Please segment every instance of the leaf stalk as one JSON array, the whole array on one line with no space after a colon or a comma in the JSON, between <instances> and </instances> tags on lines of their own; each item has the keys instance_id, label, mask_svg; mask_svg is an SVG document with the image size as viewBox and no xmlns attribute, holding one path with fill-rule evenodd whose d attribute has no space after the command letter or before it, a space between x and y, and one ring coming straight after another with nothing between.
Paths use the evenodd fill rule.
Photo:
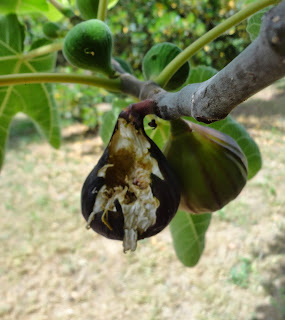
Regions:
<instances>
[{"instance_id":1,"label":"leaf stalk","mask_svg":"<svg viewBox=\"0 0 285 320\"><path fill-rule=\"evenodd\" d=\"M106 19L107 14L108 0L100 0L99 3L97 17L100 20L105 21Z\"/></svg>"},{"instance_id":2,"label":"leaf stalk","mask_svg":"<svg viewBox=\"0 0 285 320\"><path fill-rule=\"evenodd\" d=\"M112 91L116 92L120 92L121 87L121 83L120 78L114 79L110 79L98 77L87 75L69 74L61 73L21 73L23 74L6 75L0 76L0 86L4 86L24 84L39 83L75 83L94 86L106 89Z\"/></svg>"}]
</instances>

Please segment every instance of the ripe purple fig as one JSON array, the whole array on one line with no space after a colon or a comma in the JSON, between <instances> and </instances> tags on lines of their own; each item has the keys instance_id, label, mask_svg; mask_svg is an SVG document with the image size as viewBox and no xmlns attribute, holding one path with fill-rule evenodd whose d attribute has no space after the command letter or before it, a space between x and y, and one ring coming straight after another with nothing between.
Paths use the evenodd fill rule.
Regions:
<instances>
[{"instance_id":1,"label":"ripe purple fig","mask_svg":"<svg viewBox=\"0 0 285 320\"><path fill-rule=\"evenodd\" d=\"M235 140L229 136L214 129L196 124L182 119L171 121L171 136L165 148L164 152L178 179L181 190L181 208L192 213L200 213L213 212L220 209L237 197L245 185L247 180L247 161L245 156Z\"/></svg>"},{"instance_id":2,"label":"ripe purple fig","mask_svg":"<svg viewBox=\"0 0 285 320\"><path fill-rule=\"evenodd\" d=\"M87 227L108 238L122 240L124 252L128 250L134 251L139 240L156 234L166 227L174 216L178 208L180 200L179 186L175 176L163 154L155 144L146 134L143 127L143 117L128 111L121 111L112 136L108 145L98 163L88 176L83 186L81 199L82 213L87 222Z\"/></svg>"}]
</instances>

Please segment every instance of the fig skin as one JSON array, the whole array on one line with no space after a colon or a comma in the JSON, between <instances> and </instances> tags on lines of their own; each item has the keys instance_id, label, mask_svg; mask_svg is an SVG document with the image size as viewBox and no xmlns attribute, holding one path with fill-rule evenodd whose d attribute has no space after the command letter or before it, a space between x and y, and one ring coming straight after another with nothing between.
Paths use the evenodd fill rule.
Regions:
<instances>
[{"instance_id":1,"label":"fig skin","mask_svg":"<svg viewBox=\"0 0 285 320\"><path fill-rule=\"evenodd\" d=\"M105 183L105 178L97 176L99 170L107 163L109 155L108 148L106 148L103 154L97 164L90 173L86 179L83 185L81 195L81 205L82 213L86 221L88 220L90 214L93 210L94 204L98 193L94 193L94 190L99 191ZM98 233L110 239L123 240L124 232L124 219L123 215L117 213L113 215L113 212L108 215L108 222L112 229L111 231L102 221L103 211L96 214L93 220L90 225L91 228Z\"/></svg>"},{"instance_id":2,"label":"fig skin","mask_svg":"<svg viewBox=\"0 0 285 320\"><path fill-rule=\"evenodd\" d=\"M156 145L146 134L143 127L143 118L139 116L134 117L125 111L122 111L117 120L124 119L142 133L150 145L149 152L151 157L156 159L159 169L164 179L163 180L153 173L150 174L151 180L150 186L154 197L159 200L159 205L156 211L156 222L143 232L138 232L138 240L155 235L164 229L170 222L176 213L180 202L180 189L176 177L160 149ZM87 222L91 213L92 213L98 192L106 182L106 177L98 177L98 171L107 164L110 156L109 150L112 139L118 128L118 121L108 145L99 161L88 176L83 185L81 196L81 200L82 214ZM124 240L124 216L119 203L114 211L108 211L108 222L110 229L102 220L103 211L95 214L90 226L94 231L110 239L120 240ZM97 192L94 192L95 187Z\"/></svg>"},{"instance_id":3,"label":"fig skin","mask_svg":"<svg viewBox=\"0 0 285 320\"><path fill-rule=\"evenodd\" d=\"M46 38L51 39L55 39L59 37L60 35L60 31L61 29L59 25L55 23L51 22L48 22L43 25L43 32Z\"/></svg>"},{"instance_id":4,"label":"fig skin","mask_svg":"<svg viewBox=\"0 0 285 320\"><path fill-rule=\"evenodd\" d=\"M102 73L110 77L114 76L115 72L112 67L111 63L112 47L112 35L110 29L103 21L96 19L92 19L77 24L68 32L64 40L63 49L63 53L67 61L71 64L77 67Z\"/></svg>"},{"instance_id":5,"label":"fig skin","mask_svg":"<svg viewBox=\"0 0 285 320\"><path fill-rule=\"evenodd\" d=\"M181 199L180 208L191 213L207 213L216 211L222 208L231 201L236 198L246 184L247 178L247 161L245 156L235 140L229 136L214 129L202 126L182 119L171 121L171 136L165 148L164 152L176 175L180 184L181 190Z\"/></svg>"}]
</instances>

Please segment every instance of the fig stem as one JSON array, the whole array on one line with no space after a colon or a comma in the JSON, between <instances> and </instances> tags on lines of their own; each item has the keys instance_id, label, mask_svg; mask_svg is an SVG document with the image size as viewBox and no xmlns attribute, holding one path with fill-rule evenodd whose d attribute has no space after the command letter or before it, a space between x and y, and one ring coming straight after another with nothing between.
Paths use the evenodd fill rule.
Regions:
<instances>
[{"instance_id":1,"label":"fig stem","mask_svg":"<svg viewBox=\"0 0 285 320\"><path fill-rule=\"evenodd\" d=\"M223 33L234 26L238 24L253 14L270 5L276 4L282 0L260 0L250 4L240 11L227 19L223 22L206 33L198 39L191 44L173 59L163 70L157 78L152 80L160 86L164 88L171 78L180 67L190 58L207 44L211 42Z\"/></svg>"},{"instance_id":2,"label":"fig stem","mask_svg":"<svg viewBox=\"0 0 285 320\"><path fill-rule=\"evenodd\" d=\"M131 112L135 112L136 113L143 117L150 114L155 114L155 109L156 105L157 105L155 101L151 99L148 99L144 100L134 104L131 104L130 107Z\"/></svg>"},{"instance_id":3,"label":"fig stem","mask_svg":"<svg viewBox=\"0 0 285 320\"><path fill-rule=\"evenodd\" d=\"M99 0L98 11L97 15L97 19L104 21L105 21L107 13L108 1L109 0Z\"/></svg>"},{"instance_id":4,"label":"fig stem","mask_svg":"<svg viewBox=\"0 0 285 320\"><path fill-rule=\"evenodd\" d=\"M24 54L23 57L25 59L30 59L47 54L57 51L61 50L63 45L63 43L61 42L56 42L58 43L54 43L46 45L30 51Z\"/></svg>"},{"instance_id":5,"label":"fig stem","mask_svg":"<svg viewBox=\"0 0 285 320\"><path fill-rule=\"evenodd\" d=\"M59 73L24 73L20 74L6 75L0 76L0 87L3 86L20 84L43 83L76 83L94 86L117 92L120 92L121 88L121 83L120 78L113 79L109 79L98 77L86 75L71 74Z\"/></svg>"},{"instance_id":6,"label":"fig stem","mask_svg":"<svg viewBox=\"0 0 285 320\"><path fill-rule=\"evenodd\" d=\"M147 115L152 114L156 114L155 112L155 108L157 105L155 101L151 99L147 99L137 103L131 104L125 109L120 113L120 117L121 117L133 123L138 127L142 125L144 117Z\"/></svg>"},{"instance_id":7,"label":"fig stem","mask_svg":"<svg viewBox=\"0 0 285 320\"><path fill-rule=\"evenodd\" d=\"M75 16L75 13L68 7L63 6L61 3L56 0L48 0L59 12L68 18L72 18L70 17Z\"/></svg>"}]
</instances>

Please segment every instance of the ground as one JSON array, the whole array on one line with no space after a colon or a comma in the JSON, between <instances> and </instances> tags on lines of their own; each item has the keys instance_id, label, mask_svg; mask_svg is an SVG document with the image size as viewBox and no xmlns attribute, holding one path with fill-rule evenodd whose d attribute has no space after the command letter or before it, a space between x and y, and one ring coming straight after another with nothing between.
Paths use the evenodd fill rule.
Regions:
<instances>
[{"instance_id":1,"label":"ground","mask_svg":"<svg viewBox=\"0 0 285 320\"><path fill-rule=\"evenodd\" d=\"M53 149L33 133L19 131L11 136L4 166L0 178L0 242L0 319L43 320L47 319L118 320L124 319L133 320L210 320L285 320L285 151L285 92L284 81L263 91L236 109L233 116L246 126L259 145L263 156L263 168L255 178L250 181L237 199L222 210L213 214L212 222L206 237L206 248L198 266L186 269L176 258L168 228L156 236L139 242L136 252L123 254L122 243L106 239L85 228L85 223L80 212L80 190L85 177L96 163L103 150L101 139L95 136L84 136L84 126L75 125L65 128L62 148L58 151Z\"/></svg>"}]
</instances>

